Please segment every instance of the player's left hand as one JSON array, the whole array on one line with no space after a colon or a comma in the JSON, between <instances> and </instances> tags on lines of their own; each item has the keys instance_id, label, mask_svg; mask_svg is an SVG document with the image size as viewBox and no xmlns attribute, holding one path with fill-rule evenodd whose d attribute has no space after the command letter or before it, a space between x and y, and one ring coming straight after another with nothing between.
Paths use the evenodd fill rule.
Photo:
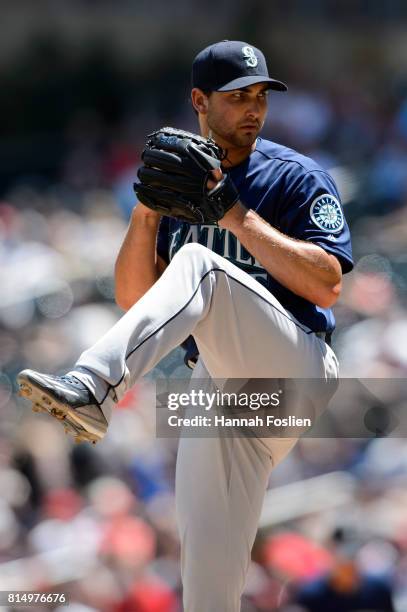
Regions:
<instances>
[{"instance_id":1,"label":"player's left hand","mask_svg":"<svg viewBox=\"0 0 407 612\"><path fill-rule=\"evenodd\" d=\"M192 223L217 223L239 199L239 194L230 176L221 172L221 162L224 158L224 151L211 139L173 128L163 128L150 135L142 155L144 164L138 171L139 182L133 185L139 199L143 204L161 214Z\"/></svg>"}]
</instances>

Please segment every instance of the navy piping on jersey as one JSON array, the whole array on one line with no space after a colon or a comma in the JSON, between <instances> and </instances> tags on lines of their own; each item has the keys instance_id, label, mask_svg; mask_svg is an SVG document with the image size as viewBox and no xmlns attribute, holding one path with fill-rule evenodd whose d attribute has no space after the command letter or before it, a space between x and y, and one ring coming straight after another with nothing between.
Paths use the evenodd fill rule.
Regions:
<instances>
[{"instance_id":1,"label":"navy piping on jersey","mask_svg":"<svg viewBox=\"0 0 407 612\"><path fill-rule=\"evenodd\" d=\"M205 278L212 272L221 272L226 275L229 279L234 281L254 294L273 308L302 331L308 335L315 333L311 330L307 331L301 325L279 310L275 305L271 303L264 297L251 288L246 285L242 282L229 274L224 270L220 268L212 268L205 273L201 278L196 289L194 291L191 297L181 309L154 331L152 332L126 355L125 361L148 340L162 329L180 314L191 303L198 291L200 286ZM126 374L124 372L119 381L114 385L109 384L105 395L100 403L103 404L107 397L111 389L118 387Z\"/></svg>"},{"instance_id":2,"label":"navy piping on jersey","mask_svg":"<svg viewBox=\"0 0 407 612\"><path fill-rule=\"evenodd\" d=\"M296 164L302 168L303 168L305 172L304 173L301 178L303 178L308 175L311 174L317 173L322 174L329 178L332 182L332 178L326 170L317 168L309 170L299 162L296 160L286 160L282 158L275 157L271 157L267 155L260 151L259 150L259 154L261 154L267 159L272 160L276 160L289 164Z\"/></svg>"},{"instance_id":3,"label":"navy piping on jersey","mask_svg":"<svg viewBox=\"0 0 407 612\"><path fill-rule=\"evenodd\" d=\"M269 160L275 160L280 161L286 164L295 164L301 167L305 171L303 176L305 176L312 173L317 172L326 176L332 181L331 175L325 169L316 167L312 169L309 169L299 161L295 159L287 159L280 157L271 155L259 149L255 149L253 153L257 153L262 156Z\"/></svg>"}]
</instances>

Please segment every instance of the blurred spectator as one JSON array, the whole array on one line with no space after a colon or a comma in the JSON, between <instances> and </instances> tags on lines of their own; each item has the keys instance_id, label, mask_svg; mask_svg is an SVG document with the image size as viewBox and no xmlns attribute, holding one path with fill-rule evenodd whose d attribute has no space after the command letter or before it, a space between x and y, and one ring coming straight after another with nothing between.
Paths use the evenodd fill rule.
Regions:
<instances>
[{"instance_id":1,"label":"blurred spectator","mask_svg":"<svg viewBox=\"0 0 407 612\"><path fill-rule=\"evenodd\" d=\"M152 18L150 3L74 1L69 7L49 0L33 7L25 1L23 10L9 1L3 13L11 28L2 39L1 102L4 140L0 148L0 441L0 590L66 590L73 612L180 612L180 568L174 505L175 441L155 439L154 392L139 384L118 407L107 437L99 447L73 446L52 423L27 413L26 405L14 393L15 374L24 367L59 372L69 367L81 351L103 334L122 314L114 302L113 266L135 200L132 185L146 134L165 124L197 130L187 96L184 60L205 43L225 37L233 10L235 31L269 49L270 58L281 66L291 89L284 99L271 95L265 135L314 157L335 176L352 230L356 269L345 281L341 301L336 307L338 327L333 339L344 377L405 379L407 370L407 108L405 66L405 6L401 3L349 3L339 11L330 3L256 3L256 11L241 0L217 3L215 22L203 3L157 3L174 27L169 36L166 22ZM329 612L366 609L403 611L407 609L407 444L402 437L366 439L303 439L271 476L272 491L286 493L284 508L275 507L278 520L259 535L242 604L243 612ZM150 376L189 377L179 349L162 362ZM335 485L311 499L307 487L323 473ZM54 35L29 41L25 31L51 20ZM345 515L358 533L356 541L339 531ZM304 486L287 517L291 485L301 482ZM359 27L330 30L353 16ZM337 489L338 473L352 486ZM404 408L404 397L398 403L392 398L385 406ZM290 43L301 46L303 53L287 53ZM108 37L97 45L89 30Z\"/></svg>"},{"instance_id":2,"label":"blurred spectator","mask_svg":"<svg viewBox=\"0 0 407 612\"><path fill-rule=\"evenodd\" d=\"M317 579L303 584L298 590L296 601L310 612L347 612L365 610L373 610L377 612L394 612L391 581L386 576L370 575L364 573L358 565L355 556L357 544L349 533L344 533L342 529L338 529L333 535L332 541L334 557L333 565L327 574Z\"/></svg>"}]
</instances>

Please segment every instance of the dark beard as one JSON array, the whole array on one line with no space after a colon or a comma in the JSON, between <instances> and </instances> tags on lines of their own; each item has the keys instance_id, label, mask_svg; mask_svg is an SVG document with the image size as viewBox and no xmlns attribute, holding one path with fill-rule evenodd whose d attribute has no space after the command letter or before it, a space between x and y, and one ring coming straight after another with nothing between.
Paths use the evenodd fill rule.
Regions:
<instances>
[{"instance_id":1,"label":"dark beard","mask_svg":"<svg viewBox=\"0 0 407 612\"><path fill-rule=\"evenodd\" d=\"M212 133L217 135L229 143L233 146L238 148L243 147L248 147L252 146L258 136L258 132L243 133L229 133L212 129Z\"/></svg>"},{"instance_id":2,"label":"dark beard","mask_svg":"<svg viewBox=\"0 0 407 612\"><path fill-rule=\"evenodd\" d=\"M248 132L246 133L242 130L237 130L233 132L228 132L211 125L208 119L208 126L213 135L217 135L229 143L234 147L240 148L241 147L251 147L256 140L261 129L261 125L255 132Z\"/></svg>"},{"instance_id":3,"label":"dark beard","mask_svg":"<svg viewBox=\"0 0 407 612\"><path fill-rule=\"evenodd\" d=\"M244 132L240 134L233 134L228 137L229 142L237 147L245 147L252 146L256 139L259 132L252 132L244 134Z\"/></svg>"}]
</instances>

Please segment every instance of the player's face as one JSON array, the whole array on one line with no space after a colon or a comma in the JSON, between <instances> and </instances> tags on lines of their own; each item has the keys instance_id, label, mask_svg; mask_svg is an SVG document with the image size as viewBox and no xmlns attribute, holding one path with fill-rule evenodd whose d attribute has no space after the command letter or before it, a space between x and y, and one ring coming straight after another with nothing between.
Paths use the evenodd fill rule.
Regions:
<instances>
[{"instance_id":1,"label":"player's face","mask_svg":"<svg viewBox=\"0 0 407 612\"><path fill-rule=\"evenodd\" d=\"M248 87L227 92L212 92L208 99L207 122L209 127L217 141L221 140L235 147L247 147L253 145L263 126L267 112L267 102L268 88L263 82Z\"/></svg>"}]
</instances>

